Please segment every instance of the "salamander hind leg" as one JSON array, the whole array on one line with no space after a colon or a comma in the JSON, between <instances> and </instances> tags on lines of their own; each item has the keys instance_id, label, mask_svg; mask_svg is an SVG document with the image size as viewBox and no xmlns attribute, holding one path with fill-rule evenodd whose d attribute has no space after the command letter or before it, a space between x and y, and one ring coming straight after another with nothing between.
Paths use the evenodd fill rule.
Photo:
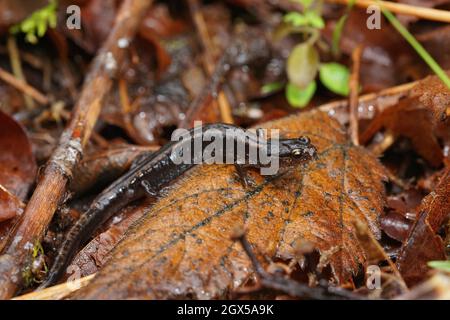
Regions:
<instances>
[{"instance_id":1,"label":"salamander hind leg","mask_svg":"<svg viewBox=\"0 0 450 320\"><path fill-rule=\"evenodd\" d=\"M235 167L237 175L244 189L247 189L256 185L256 182L248 175L246 166L235 164Z\"/></svg>"}]
</instances>

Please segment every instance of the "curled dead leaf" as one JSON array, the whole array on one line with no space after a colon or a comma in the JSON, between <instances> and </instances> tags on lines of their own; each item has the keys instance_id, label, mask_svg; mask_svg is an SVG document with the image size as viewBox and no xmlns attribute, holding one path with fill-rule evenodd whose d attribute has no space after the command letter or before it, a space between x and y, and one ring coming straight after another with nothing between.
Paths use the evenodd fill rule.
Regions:
<instances>
[{"instance_id":1,"label":"curled dead leaf","mask_svg":"<svg viewBox=\"0 0 450 320\"><path fill-rule=\"evenodd\" d=\"M362 135L361 142L364 143L368 141L378 132L383 128L391 132L398 137L404 137L409 139L417 153L425 159L431 165L435 167L440 166L444 158L443 149L439 142L450 143L450 132L446 124L440 121L435 121L432 111L421 103L417 97L410 97L399 101L397 105L388 108L378 115L374 119Z\"/></svg>"},{"instance_id":2,"label":"curled dead leaf","mask_svg":"<svg viewBox=\"0 0 450 320\"><path fill-rule=\"evenodd\" d=\"M9 192L0 184L0 252L2 251L7 239L8 234L14 225L18 218L22 213L25 206L18 198Z\"/></svg>"},{"instance_id":3,"label":"curled dead leaf","mask_svg":"<svg viewBox=\"0 0 450 320\"><path fill-rule=\"evenodd\" d=\"M397 263L400 271L403 277L408 284L414 284L424 279L429 269L427 265L427 261L438 260L446 260L443 239L437 234L440 228L450 215L450 169L443 174L439 183L434 191L424 198L419 209L419 216L402 247Z\"/></svg>"},{"instance_id":4,"label":"curled dead leaf","mask_svg":"<svg viewBox=\"0 0 450 320\"><path fill-rule=\"evenodd\" d=\"M0 186L0 222L2 222L13 218L22 212L23 205L20 200L10 193L1 185Z\"/></svg>"},{"instance_id":5,"label":"curled dead leaf","mask_svg":"<svg viewBox=\"0 0 450 320\"><path fill-rule=\"evenodd\" d=\"M425 105L432 113L436 121L443 121L450 117L450 91L448 87L436 76L429 76L422 80L416 85L412 91L412 96L418 97L419 101Z\"/></svg>"},{"instance_id":6,"label":"curled dead leaf","mask_svg":"<svg viewBox=\"0 0 450 320\"><path fill-rule=\"evenodd\" d=\"M36 172L37 168L30 143L26 134L22 127L12 118L6 114L0 111L0 183L3 187L16 196L21 200L25 199L31 186L34 182Z\"/></svg>"},{"instance_id":7,"label":"curled dead leaf","mask_svg":"<svg viewBox=\"0 0 450 320\"><path fill-rule=\"evenodd\" d=\"M157 150L156 148L125 145L116 145L106 150L92 154L88 154L80 163L77 167L74 175L77 179L72 180L70 186L71 191L79 196L95 188L105 187L109 183L110 183L128 170L135 159L144 153Z\"/></svg>"},{"instance_id":8,"label":"curled dead leaf","mask_svg":"<svg viewBox=\"0 0 450 320\"><path fill-rule=\"evenodd\" d=\"M278 128L285 137L309 136L318 150L319 158L309 163L301 165L280 176L271 176L265 179L255 172L250 173L256 184L248 189L243 189L236 177L233 167L224 165L200 166L170 189L134 227L129 230L126 236L113 251L110 259L89 285L76 292L71 298L84 299L156 298L182 297L207 298L219 297L240 286L253 274L250 262L238 243L232 241L230 237L237 226L244 226L247 231L247 237L257 253L263 257L288 259L294 257L296 240L308 240L322 253L334 247L340 248L329 259L335 278L341 282L348 281L365 261L365 255L356 237L353 223L356 218L368 225L370 232L377 238L381 235L377 218L383 210L384 200L384 170L377 160L362 148L353 146L347 141L345 133L337 122L323 113L315 111L286 118L265 124L267 128Z\"/></svg>"},{"instance_id":9,"label":"curled dead leaf","mask_svg":"<svg viewBox=\"0 0 450 320\"><path fill-rule=\"evenodd\" d=\"M96 272L102 267L109 257L109 254L114 247L122 238L126 230L136 221L148 211L148 203L145 203L137 207L126 208L119 213L119 215L113 218L110 226L106 231L99 234L84 247L75 257L72 264L77 266L79 268L81 276L87 276Z\"/></svg>"}]
</instances>

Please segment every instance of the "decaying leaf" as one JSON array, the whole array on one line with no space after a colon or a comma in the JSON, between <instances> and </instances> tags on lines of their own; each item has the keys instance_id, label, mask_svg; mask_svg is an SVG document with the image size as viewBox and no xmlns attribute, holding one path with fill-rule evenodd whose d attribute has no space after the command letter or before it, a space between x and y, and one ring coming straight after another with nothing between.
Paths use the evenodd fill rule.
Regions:
<instances>
[{"instance_id":1,"label":"decaying leaf","mask_svg":"<svg viewBox=\"0 0 450 320\"><path fill-rule=\"evenodd\" d=\"M416 188L411 188L398 194L387 196L387 211L380 219L381 229L391 238L402 242L406 239L413 224L417 216L416 211L423 197L423 196Z\"/></svg>"},{"instance_id":2,"label":"decaying leaf","mask_svg":"<svg viewBox=\"0 0 450 320\"><path fill-rule=\"evenodd\" d=\"M412 91L411 95L417 97L418 97L419 101L429 108L437 121L443 121L449 117L450 117L450 91L442 81L436 76L430 76L420 81Z\"/></svg>"},{"instance_id":3,"label":"decaying leaf","mask_svg":"<svg viewBox=\"0 0 450 320\"><path fill-rule=\"evenodd\" d=\"M11 229L23 211L25 205L15 196L9 192L0 184L0 252L1 252L5 244L8 235Z\"/></svg>"},{"instance_id":4,"label":"decaying leaf","mask_svg":"<svg viewBox=\"0 0 450 320\"><path fill-rule=\"evenodd\" d=\"M446 260L443 241L441 237L437 234L443 223L449 218L450 198L450 170L447 170L434 191L424 198L419 210L419 216L402 248L398 261L398 267L403 277L408 284L414 284L425 278L429 269L427 265L427 261L438 260Z\"/></svg>"},{"instance_id":5,"label":"decaying leaf","mask_svg":"<svg viewBox=\"0 0 450 320\"><path fill-rule=\"evenodd\" d=\"M444 155L439 140L450 143L450 132L445 124L441 121L435 121L432 112L415 97L409 97L402 100L396 105L386 109L376 117L362 135L360 140L364 143L368 141L374 134L383 128L390 131L397 136L405 137L410 139L415 150L420 155L430 164L435 167L441 165Z\"/></svg>"},{"instance_id":6,"label":"decaying leaf","mask_svg":"<svg viewBox=\"0 0 450 320\"><path fill-rule=\"evenodd\" d=\"M323 113L315 111L268 123L265 127L281 129L281 136L290 137L308 135L319 151L319 159L297 167L282 176L272 176L265 181L257 172L251 173L256 185L244 191L236 176L233 167L224 165L200 166L171 189L155 205L129 232L112 253L112 257L95 278L91 284L77 292L73 298L165 298L177 296L190 296L198 298L211 298L224 295L229 290L238 287L251 276L250 262L238 244L229 238L236 226L245 226L248 238L258 253L266 257L288 259L294 255L294 243L299 239L305 239L313 243L321 253L334 247L340 248L329 260L335 276L341 282L348 280L365 260L364 254L355 236L353 222L355 218L365 222L376 237L381 236L377 219L384 205L383 169L376 159L361 148L350 145L337 122Z\"/></svg>"},{"instance_id":7,"label":"decaying leaf","mask_svg":"<svg viewBox=\"0 0 450 320\"><path fill-rule=\"evenodd\" d=\"M0 185L0 222L2 222L13 218L21 212L22 205L20 200L19 200L13 195L7 191L4 187Z\"/></svg>"},{"instance_id":8,"label":"decaying leaf","mask_svg":"<svg viewBox=\"0 0 450 320\"><path fill-rule=\"evenodd\" d=\"M135 158L144 153L156 150L155 148L149 147L144 147L125 145L116 145L106 150L92 154L88 154L80 163L77 167L74 175L78 178L71 181L70 190L78 196L83 194L95 187L99 188L107 186L110 183L128 170L132 164Z\"/></svg>"},{"instance_id":9,"label":"decaying leaf","mask_svg":"<svg viewBox=\"0 0 450 320\"><path fill-rule=\"evenodd\" d=\"M6 189L23 201L28 193L29 188L34 182L36 171L37 169L34 157L32 152L31 145L26 134L20 125L13 119L6 114L0 111L0 184Z\"/></svg>"},{"instance_id":10,"label":"decaying leaf","mask_svg":"<svg viewBox=\"0 0 450 320\"><path fill-rule=\"evenodd\" d=\"M395 211L391 211L384 215L380 221L382 230L390 237L401 242L406 240L413 223L413 221L406 218Z\"/></svg>"},{"instance_id":11,"label":"decaying leaf","mask_svg":"<svg viewBox=\"0 0 450 320\"><path fill-rule=\"evenodd\" d=\"M104 264L107 260L111 251L114 247L122 238L125 232L130 226L147 212L149 204L145 203L137 207L126 208L120 212L120 214L111 219L111 226L106 231L99 234L84 247L75 257L72 264L78 266L80 271L80 276L86 276L97 272Z\"/></svg>"},{"instance_id":12,"label":"decaying leaf","mask_svg":"<svg viewBox=\"0 0 450 320\"><path fill-rule=\"evenodd\" d=\"M450 276L446 273L435 273L431 278L417 286L409 292L397 298L403 300L450 300Z\"/></svg>"}]
</instances>

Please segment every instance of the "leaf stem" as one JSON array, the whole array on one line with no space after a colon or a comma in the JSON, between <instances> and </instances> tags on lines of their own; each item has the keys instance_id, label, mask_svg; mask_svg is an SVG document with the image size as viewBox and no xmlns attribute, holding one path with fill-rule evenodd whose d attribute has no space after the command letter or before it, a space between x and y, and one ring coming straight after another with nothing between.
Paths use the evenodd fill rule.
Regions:
<instances>
[{"instance_id":1,"label":"leaf stem","mask_svg":"<svg viewBox=\"0 0 450 320\"><path fill-rule=\"evenodd\" d=\"M398 20L389 10L380 5L382 11L385 16L392 25L405 39L415 50L427 64L450 90L450 80L446 73L439 65L434 59L425 49L414 37Z\"/></svg>"}]
</instances>

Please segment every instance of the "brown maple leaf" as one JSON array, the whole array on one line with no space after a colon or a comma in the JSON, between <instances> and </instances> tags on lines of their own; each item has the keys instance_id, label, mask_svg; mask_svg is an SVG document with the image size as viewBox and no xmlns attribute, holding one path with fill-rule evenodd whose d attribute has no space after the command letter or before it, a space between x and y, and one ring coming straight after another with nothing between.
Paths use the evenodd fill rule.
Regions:
<instances>
[{"instance_id":1,"label":"brown maple leaf","mask_svg":"<svg viewBox=\"0 0 450 320\"><path fill-rule=\"evenodd\" d=\"M329 259L336 280L342 282L349 280L365 261L364 252L355 236L354 219L365 222L375 237L381 236L377 218L383 210L384 200L384 170L377 160L362 148L352 146L338 123L323 113L315 111L267 123L265 127L280 129L283 137L309 136L318 150L318 159L301 165L280 176L271 176L265 179L255 172L250 173L256 184L245 190L236 178L233 166L221 165L199 166L170 189L134 227L129 230L126 236L113 251L111 257L90 284L76 292L72 297L82 299L161 298L180 297L207 298L219 297L240 286L252 276L251 264L239 244L229 238L237 226L244 226L249 240L264 262L264 257L288 259L294 257L296 240L308 240L321 252L337 248Z\"/></svg>"}]
</instances>

